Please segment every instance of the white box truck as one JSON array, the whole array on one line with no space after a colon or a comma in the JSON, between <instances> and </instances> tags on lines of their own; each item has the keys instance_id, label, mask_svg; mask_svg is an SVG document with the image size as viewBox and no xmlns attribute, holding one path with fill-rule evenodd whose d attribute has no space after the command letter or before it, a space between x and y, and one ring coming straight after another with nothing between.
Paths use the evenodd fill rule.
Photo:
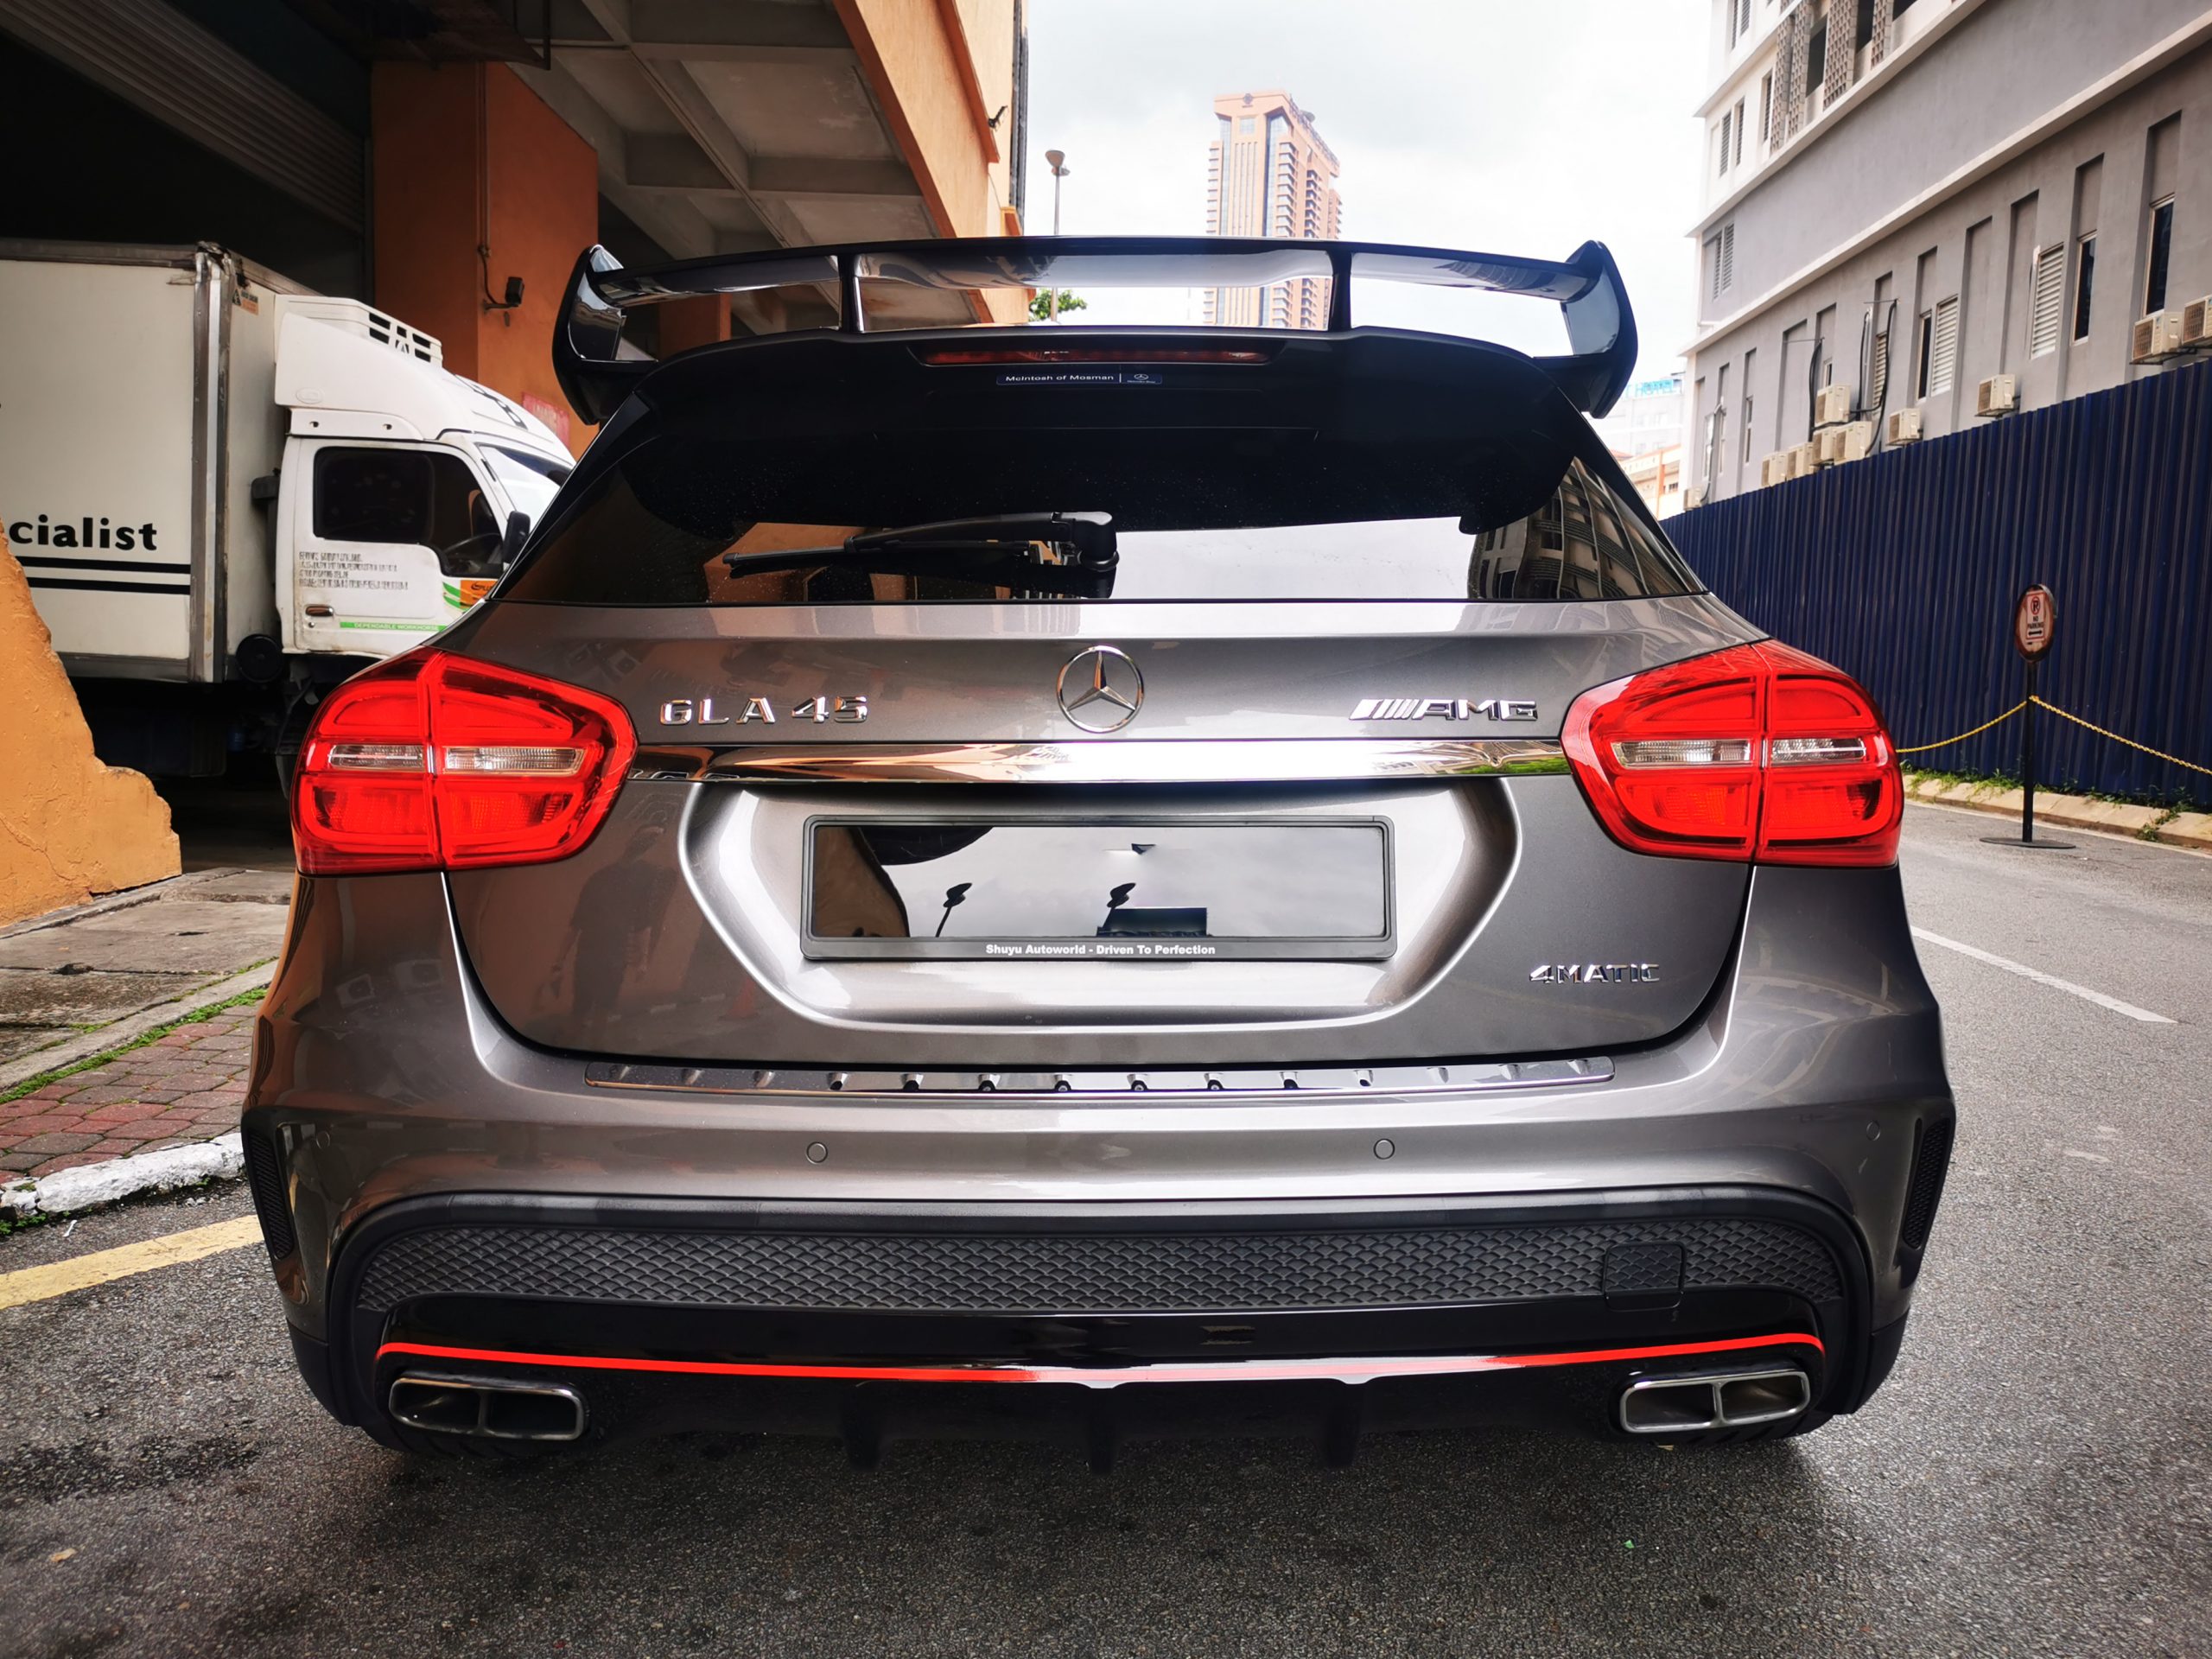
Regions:
<instances>
[{"instance_id":1,"label":"white box truck","mask_svg":"<svg viewBox=\"0 0 2212 1659\"><path fill-rule=\"evenodd\" d=\"M0 524L84 703L104 759L161 773L215 773L236 750L286 750L321 690L366 664L429 639L482 596L570 469L569 453L547 426L506 397L444 370L438 341L355 300L321 296L213 245L179 248L0 241Z\"/></svg>"}]
</instances>

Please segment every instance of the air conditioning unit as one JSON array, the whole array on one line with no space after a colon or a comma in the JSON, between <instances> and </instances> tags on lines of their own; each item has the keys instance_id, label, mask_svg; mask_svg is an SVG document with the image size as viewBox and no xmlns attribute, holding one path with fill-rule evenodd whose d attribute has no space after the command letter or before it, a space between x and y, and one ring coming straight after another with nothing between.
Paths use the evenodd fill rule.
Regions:
<instances>
[{"instance_id":1,"label":"air conditioning unit","mask_svg":"<svg viewBox=\"0 0 2212 1659\"><path fill-rule=\"evenodd\" d=\"M1842 435L1848 428L1842 426L1822 428L1815 433L1813 442L1815 465L1823 467L1837 463L1842 457Z\"/></svg>"},{"instance_id":2,"label":"air conditioning unit","mask_svg":"<svg viewBox=\"0 0 2212 1659\"><path fill-rule=\"evenodd\" d=\"M1794 446L1789 452L1790 466L1790 476L1796 479L1809 476L1817 469L1818 464L1815 444L1809 442Z\"/></svg>"},{"instance_id":3,"label":"air conditioning unit","mask_svg":"<svg viewBox=\"0 0 2212 1659\"><path fill-rule=\"evenodd\" d=\"M1764 458L1761 467L1761 481L1763 486L1770 486L1786 481L1793 475L1791 468L1791 452L1784 450L1772 453Z\"/></svg>"},{"instance_id":4,"label":"air conditioning unit","mask_svg":"<svg viewBox=\"0 0 2212 1659\"><path fill-rule=\"evenodd\" d=\"M284 316L309 318L434 366L442 366L442 349L440 340L355 299L312 295L280 296Z\"/></svg>"},{"instance_id":5,"label":"air conditioning unit","mask_svg":"<svg viewBox=\"0 0 2212 1659\"><path fill-rule=\"evenodd\" d=\"M2184 350L2198 350L2212 348L2212 296L2187 303L2182 309L2181 341Z\"/></svg>"},{"instance_id":6,"label":"air conditioning unit","mask_svg":"<svg viewBox=\"0 0 2212 1659\"><path fill-rule=\"evenodd\" d=\"M1873 450L1874 424L1871 420L1862 420L1849 423L1839 429L1839 452L1836 460L1847 462L1866 458Z\"/></svg>"},{"instance_id":7,"label":"air conditioning unit","mask_svg":"<svg viewBox=\"0 0 2212 1659\"><path fill-rule=\"evenodd\" d=\"M1977 416L1988 417L2014 412L2018 407L2017 378L2011 374L1999 374L1980 381L1978 387L1975 412Z\"/></svg>"},{"instance_id":8,"label":"air conditioning unit","mask_svg":"<svg viewBox=\"0 0 2212 1659\"><path fill-rule=\"evenodd\" d=\"M2140 364L2163 359L2183 350L2183 313L2164 309L2139 319L2133 327L2131 356L2132 362Z\"/></svg>"},{"instance_id":9,"label":"air conditioning unit","mask_svg":"<svg viewBox=\"0 0 2212 1659\"><path fill-rule=\"evenodd\" d=\"M1916 407L1890 412L1886 421L1885 442L1891 446L1919 442L1923 436L1921 410Z\"/></svg>"},{"instance_id":10,"label":"air conditioning unit","mask_svg":"<svg viewBox=\"0 0 2212 1659\"><path fill-rule=\"evenodd\" d=\"M1840 425L1851 420L1853 413L1853 388L1848 385L1836 384L1819 389L1814 396L1814 423L1816 428Z\"/></svg>"}]
</instances>

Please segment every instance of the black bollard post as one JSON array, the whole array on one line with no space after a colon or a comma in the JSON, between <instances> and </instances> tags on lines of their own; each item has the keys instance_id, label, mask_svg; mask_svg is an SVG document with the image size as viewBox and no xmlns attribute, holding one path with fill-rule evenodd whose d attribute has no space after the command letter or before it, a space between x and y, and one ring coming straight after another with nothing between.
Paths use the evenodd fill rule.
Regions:
<instances>
[{"instance_id":1,"label":"black bollard post","mask_svg":"<svg viewBox=\"0 0 2212 1659\"><path fill-rule=\"evenodd\" d=\"M2021 753L2023 810L2019 836L1983 836L1988 843L2049 850L2074 850L2074 843L2036 838L2034 831L2034 802L2037 778L2036 742L2038 673L2041 659L2050 652L2055 638L2055 600L2049 588L2037 583L2024 590L2017 600L2012 621L2012 642L2025 667Z\"/></svg>"}]
</instances>

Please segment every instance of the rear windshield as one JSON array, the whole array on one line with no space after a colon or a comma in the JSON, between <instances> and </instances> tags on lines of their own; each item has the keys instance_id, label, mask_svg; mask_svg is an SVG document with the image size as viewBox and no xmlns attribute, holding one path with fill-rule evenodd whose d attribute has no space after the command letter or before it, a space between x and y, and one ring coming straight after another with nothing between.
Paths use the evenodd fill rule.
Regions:
<instances>
[{"instance_id":1,"label":"rear windshield","mask_svg":"<svg viewBox=\"0 0 2212 1659\"><path fill-rule=\"evenodd\" d=\"M1302 442L1303 435L1204 434L1179 443L1154 431L1135 446L1112 434L1069 433L1065 453L995 461L982 434L931 455L926 438L903 437L895 457L883 442L734 443L668 436L642 444L563 511L554 532L515 575L505 596L528 601L616 606L968 602L1077 597L1090 601L1574 601L1679 595L1699 587L1641 508L1581 459L1503 454L1479 461L1416 444L1347 449ZM1051 526L1055 515L1111 527L1103 554L1093 531L1080 549ZM976 525L998 520L984 550L975 545Z\"/></svg>"}]
</instances>

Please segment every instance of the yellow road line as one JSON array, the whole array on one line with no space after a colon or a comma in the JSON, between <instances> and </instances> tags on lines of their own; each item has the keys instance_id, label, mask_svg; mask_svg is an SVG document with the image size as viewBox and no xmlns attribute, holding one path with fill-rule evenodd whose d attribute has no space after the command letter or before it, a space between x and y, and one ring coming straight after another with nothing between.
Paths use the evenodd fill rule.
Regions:
<instances>
[{"instance_id":1,"label":"yellow road line","mask_svg":"<svg viewBox=\"0 0 2212 1659\"><path fill-rule=\"evenodd\" d=\"M260 1241L258 1220L248 1216L0 1275L0 1309L26 1305L121 1278L215 1255Z\"/></svg>"}]
</instances>

